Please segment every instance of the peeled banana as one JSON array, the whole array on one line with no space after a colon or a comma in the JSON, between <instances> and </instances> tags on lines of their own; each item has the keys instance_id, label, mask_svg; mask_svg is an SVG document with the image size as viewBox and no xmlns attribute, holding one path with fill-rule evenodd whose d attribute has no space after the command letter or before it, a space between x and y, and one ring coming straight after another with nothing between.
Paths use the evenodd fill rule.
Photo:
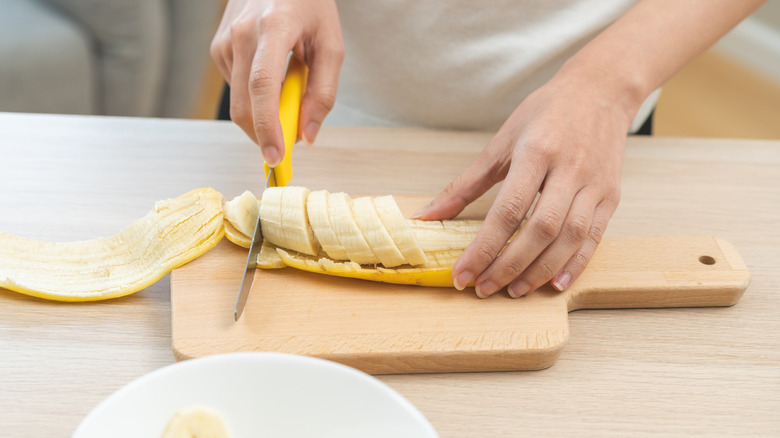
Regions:
<instances>
[{"instance_id":1,"label":"peeled banana","mask_svg":"<svg viewBox=\"0 0 780 438\"><path fill-rule=\"evenodd\" d=\"M391 283L446 287L452 286L451 268L466 247L474 238L483 221L422 221L405 219L392 196L351 198L346 193L330 193L324 190L311 192L299 187L272 187L264 191L259 210L264 238L264 247L258 259L259 267L276 267L287 266L312 272ZM228 211L253 196L245 193L225 204L225 227L229 240L248 248L250 239L239 231L256 222L249 209L242 209L246 214L234 214ZM234 218L241 220L246 223L233 223ZM271 250L276 247L275 255Z\"/></svg>"},{"instance_id":2,"label":"peeled banana","mask_svg":"<svg viewBox=\"0 0 780 438\"><path fill-rule=\"evenodd\" d=\"M111 237L87 241L62 243L37 241L0 232L0 287L42 298L64 301L91 301L118 297L130 294L151 285L173 269L201 255L217 244L224 234L223 220L222 195L213 188L201 188L172 199L158 202L153 210L121 232Z\"/></svg>"}]
</instances>

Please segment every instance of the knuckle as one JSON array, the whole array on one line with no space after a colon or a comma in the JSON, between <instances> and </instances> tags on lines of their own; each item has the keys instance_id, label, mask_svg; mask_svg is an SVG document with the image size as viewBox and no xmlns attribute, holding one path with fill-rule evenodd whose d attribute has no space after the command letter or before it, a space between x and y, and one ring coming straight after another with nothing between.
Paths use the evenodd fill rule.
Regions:
<instances>
[{"instance_id":1,"label":"knuckle","mask_svg":"<svg viewBox=\"0 0 780 438\"><path fill-rule=\"evenodd\" d=\"M221 59L222 51L223 43L216 38L210 43L209 51L210 55L213 60L217 61Z\"/></svg>"},{"instance_id":2,"label":"knuckle","mask_svg":"<svg viewBox=\"0 0 780 438\"><path fill-rule=\"evenodd\" d=\"M486 265L493 261L497 253L492 247L488 245L483 244L475 247L475 251L477 259L483 264Z\"/></svg>"},{"instance_id":3,"label":"knuckle","mask_svg":"<svg viewBox=\"0 0 780 438\"><path fill-rule=\"evenodd\" d=\"M552 266L549 262L540 260L537 265L535 269L535 273L538 277L543 279L545 281L552 279L557 272Z\"/></svg>"},{"instance_id":4,"label":"knuckle","mask_svg":"<svg viewBox=\"0 0 780 438\"><path fill-rule=\"evenodd\" d=\"M574 268L574 270L579 271L583 270L589 262L589 257L585 250L581 249L577 251L574 254L571 259L571 263Z\"/></svg>"},{"instance_id":5,"label":"knuckle","mask_svg":"<svg viewBox=\"0 0 780 438\"><path fill-rule=\"evenodd\" d=\"M588 238L592 240L595 244L599 244L603 236L605 231L605 227L600 224L594 224L589 228Z\"/></svg>"},{"instance_id":6,"label":"knuckle","mask_svg":"<svg viewBox=\"0 0 780 438\"><path fill-rule=\"evenodd\" d=\"M620 201L621 197L621 192L620 185L618 184L612 186L607 192L606 197L605 195L605 200L612 209L616 209Z\"/></svg>"},{"instance_id":7,"label":"knuckle","mask_svg":"<svg viewBox=\"0 0 780 438\"><path fill-rule=\"evenodd\" d=\"M259 17L258 26L262 29L284 30L289 28L290 21L285 12L284 8L274 7L270 7Z\"/></svg>"},{"instance_id":8,"label":"knuckle","mask_svg":"<svg viewBox=\"0 0 780 438\"><path fill-rule=\"evenodd\" d=\"M500 270L500 277L508 282L518 277L525 271L526 267L520 260L515 258L515 259L506 260L503 264Z\"/></svg>"},{"instance_id":9,"label":"knuckle","mask_svg":"<svg viewBox=\"0 0 780 438\"><path fill-rule=\"evenodd\" d=\"M590 228L590 223L589 218L583 215L579 215L572 220L566 223L566 231L571 240L577 242L581 242L587 239Z\"/></svg>"},{"instance_id":10,"label":"knuckle","mask_svg":"<svg viewBox=\"0 0 780 438\"><path fill-rule=\"evenodd\" d=\"M316 105L329 112L334 107L337 93L335 88L331 87L321 87L317 89L312 98Z\"/></svg>"},{"instance_id":11,"label":"knuckle","mask_svg":"<svg viewBox=\"0 0 780 438\"><path fill-rule=\"evenodd\" d=\"M234 104L230 106L230 114L231 120L240 126L248 126L251 122L251 115L247 108Z\"/></svg>"},{"instance_id":12,"label":"knuckle","mask_svg":"<svg viewBox=\"0 0 780 438\"><path fill-rule=\"evenodd\" d=\"M525 215L525 202L520 196L509 196L500 203L496 205L496 215L502 225L507 229L514 229L520 224Z\"/></svg>"},{"instance_id":13,"label":"knuckle","mask_svg":"<svg viewBox=\"0 0 780 438\"><path fill-rule=\"evenodd\" d=\"M340 63L344 60L345 56L345 50L343 45L337 42L331 42L323 45L319 50L324 57L338 61Z\"/></svg>"},{"instance_id":14,"label":"knuckle","mask_svg":"<svg viewBox=\"0 0 780 438\"><path fill-rule=\"evenodd\" d=\"M229 27L229 31L231 38L235 39L239 39L243 38L248 37L254 32L254 24L251 20L245 19L237 19L231 23Z\"/></svg>"},{"instance_id":15,"label":"knuckle","mask_svg":"<svg viewBox=\"0 0 780 438\"><path fill-rule=\"evenodd\" d=\"M529 221L529 225L536 235L546 241L551 241L559 234L562 224L562 216L557 210L548 210L539 215L534 217Z\"/></svg>"},{"instance_id":16,"label":"knuckle","mask_svg":"<svg viewBox=\"0 0 780 438\"><path fill-rule=\"evenodd\" d=\"M249 80L249 89L253 94L264 93L274 84L274 75L266 68L261 67L257 68L253 68L250 73Z\"/></svg>"},{"instance_id":17,"label":"knuckle","mask_svg":"<svg viewBox=\"0 0 780 438\"><path fill-rule=\"evenodd\" d=\"M257 111L254 116L253 127L256 133L260 134L270 130L273 126L274 116L270 113L262 111Z\"/></svg>"}]
</instances>

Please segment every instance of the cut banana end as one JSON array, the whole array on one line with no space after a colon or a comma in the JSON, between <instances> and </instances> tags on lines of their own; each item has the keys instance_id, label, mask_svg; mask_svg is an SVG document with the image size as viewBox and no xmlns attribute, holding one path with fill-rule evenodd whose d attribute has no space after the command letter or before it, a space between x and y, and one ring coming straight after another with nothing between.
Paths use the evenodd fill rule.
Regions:
<instances>
[{"instance_id":1,"label":"cut banana end","mask_svg":"<svg viewBox=\"0 0 780 438\"><path fill-rule=\"evenodd\" d=\"M0 232L0 287L42 298L63 301L90 301L107 299L128 295L150 286L173 269L201 255L217 244L224 234L222 194L210 188L201 188L172 199L158 202L153 210L121 232L111 237L87 241L62 243L37 241Z\"/></svg>"},{"instance_id":2,"label":"cut banana end","mask_svg":"<svg viewBox=\"0 0 780 438\"><path fill-rule=\"evenodd\" d=\"M181 409L175 413L168 423L160 438L231 438L223 419L219 414L211 410L204 408L195 406Z\"/></svg>"},{"instance_id":3,"label":"cut banana end","mask_svg":"<svg viewBox=\"0 0 780 438\"><path fill-rule=\"evenodd\" d=\"M242 195L224 203L223 210L225 219L241 233L251 239L259 212L259 208L260 204L256 197L249 191L245 191Z\"/></svg>"}]
</instances>

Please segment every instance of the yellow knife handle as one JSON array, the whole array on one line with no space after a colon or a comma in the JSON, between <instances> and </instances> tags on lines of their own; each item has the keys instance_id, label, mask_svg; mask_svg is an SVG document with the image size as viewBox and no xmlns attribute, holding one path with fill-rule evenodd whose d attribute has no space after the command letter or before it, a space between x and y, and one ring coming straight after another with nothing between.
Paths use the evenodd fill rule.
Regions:
<instances>
[{"instance_id":1,"label":"yellow knife handle","mask_svg":"<svg viewBox=\"0 0 780 438\"><path fill-rule=\"evenodd\" d=\"M279 115L283 133L285 150L283 160L274 168L274 174L276 186L286 186L292 177L291 156L293 147L297 140L298 129L301 100L305 89L308 70L306 66L294 56L291 56L280 94L280 110ZM265 162L265 174L267 178L272 168Z\"/></svg>"}]
</instances>

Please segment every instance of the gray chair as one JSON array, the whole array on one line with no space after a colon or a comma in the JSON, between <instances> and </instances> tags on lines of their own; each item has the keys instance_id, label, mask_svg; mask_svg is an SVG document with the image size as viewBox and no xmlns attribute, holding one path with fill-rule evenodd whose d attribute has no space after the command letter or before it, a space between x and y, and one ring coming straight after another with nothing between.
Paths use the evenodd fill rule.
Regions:
<instances>
[{"instance_id":1,"label":"gray chair","mask_svg":"<svg viewBox=\"0 0 780 438\"><path fill-rule=\"evenodd\" d=\"M192 115L206 78L209 62L209 44L217 25L223 0L0 0L0 111L159 117L188 117Z\"/></svg>"}]
</instances>

